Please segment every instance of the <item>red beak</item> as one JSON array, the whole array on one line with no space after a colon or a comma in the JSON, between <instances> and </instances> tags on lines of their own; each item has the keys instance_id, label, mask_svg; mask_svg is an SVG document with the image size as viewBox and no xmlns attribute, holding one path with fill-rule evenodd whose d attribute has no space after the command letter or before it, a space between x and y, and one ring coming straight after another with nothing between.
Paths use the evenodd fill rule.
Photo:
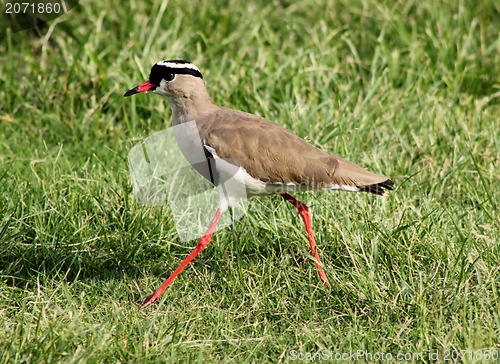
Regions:
<instances>
[{"instance_id":1,"label":"red beak","mask_svg":"<svg viewBox=\"0 0 500 364\"><path fill-rule=\"evenodd\" d=\"M152 83L149 80L139 85L128 91L123 95L126 96L130 96L137 93L145 92L150 91L158 86Z\"/></svg>"}]
</instances>

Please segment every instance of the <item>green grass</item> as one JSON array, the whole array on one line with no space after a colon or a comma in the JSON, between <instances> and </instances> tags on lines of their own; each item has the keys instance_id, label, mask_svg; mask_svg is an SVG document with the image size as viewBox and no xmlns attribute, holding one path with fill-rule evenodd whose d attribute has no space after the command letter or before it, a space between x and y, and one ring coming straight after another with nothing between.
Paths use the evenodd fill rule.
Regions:
<instances>
[{"instance_id":1,"label":"green grass","mask_svg":"<svg viewBox=\"0 0 500 364\"><path fill-rule=\"evenodd\" d=\"M169 1L83 2L67 14L37 30L12 33L5 17L1 20L0 131L0 362L147 362L292 361L294 353L366 351L372 353L423 353L423 359L438 350L441 363L447 351L474 350L473 359L464 354L463 362L482 362L477 350L500 350L500 132L500 6L498 1L404 1L392 3L380 0L296 1ZM313 144L394 179L398 187L387 199L361 194L311 192L296 195L311 207L318 245L331 285L323 288L315 270L303 225L295 209L277 196L250 200L250 213L234 225L215 234L212 242L170 286L159 303L143 309L134 304L152 293L197 243L180 244L168 208L139 206L134 200L128 174L127 152L139 139L169 126L170 107L155 94L123 98L123 93L146 79L151 65L160 59L187 58L201 67L214 103L256 113L279 122Z\"/></svg>"}]
</instances>

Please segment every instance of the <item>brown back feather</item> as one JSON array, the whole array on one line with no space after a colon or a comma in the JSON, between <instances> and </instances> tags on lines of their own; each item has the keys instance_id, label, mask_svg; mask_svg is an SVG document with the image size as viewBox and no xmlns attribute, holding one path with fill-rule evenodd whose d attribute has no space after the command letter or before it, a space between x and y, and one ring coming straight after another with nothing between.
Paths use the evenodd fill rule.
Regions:
<instances>
[{"instance_id":1,"label":"brown back feather","mask_svg":"<svg viewBox=\"0 0 500 364\"><path fill-rule=\"evenodd\" d=\"M323 151L310 144L278 124L258 116L235 110L220 107L197 117L196 121L201 138L204 143L215 149L219 157L244 168L252 177L257 178L265 182L301 184L310 185L314 187L324 187L334 184L342 186L360 187L380 184L388 180L387 177L381 176L368 171L346 160Z\"/></svg>"}]
</instances>

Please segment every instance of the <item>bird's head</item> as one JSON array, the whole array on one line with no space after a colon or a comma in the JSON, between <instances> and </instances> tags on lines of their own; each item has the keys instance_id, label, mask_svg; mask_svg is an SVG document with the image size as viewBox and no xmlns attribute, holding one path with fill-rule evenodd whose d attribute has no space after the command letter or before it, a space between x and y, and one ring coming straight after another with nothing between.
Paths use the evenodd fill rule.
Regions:
<instances>
[{"instance_id":1,"label":"bird's head","mask_svg":"<svg viewBox=\"0 0 500 364\"><path fill-rule=\"evenodd\" d=\"M126 92L123 96L129 96L143 92L152 92L164 96L171 102L181 98L189 98L198 91L205 88L205 86L201 72L194 64L184 60L167 60L158 62L152 67L149 78L147 81Z\"/></svg>"}]
</instances>

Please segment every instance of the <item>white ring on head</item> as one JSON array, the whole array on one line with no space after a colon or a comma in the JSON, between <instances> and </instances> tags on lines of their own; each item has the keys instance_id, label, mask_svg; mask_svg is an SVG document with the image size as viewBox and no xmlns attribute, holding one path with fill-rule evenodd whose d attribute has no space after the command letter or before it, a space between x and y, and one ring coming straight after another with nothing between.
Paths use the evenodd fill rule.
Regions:
<instances>
[{"instance_id":1,"label":"white ring on head","mask_svg":"<svg viewBox=\"0 0 500 364\"><path fill-rule=\"evenodd\" d=\"M183 69L190 69L195 70L201 73L200 71L194 64L190 63L178 63L166 61L161 61L155 64L171 68Z\"/></svg>"}]
</instances>

